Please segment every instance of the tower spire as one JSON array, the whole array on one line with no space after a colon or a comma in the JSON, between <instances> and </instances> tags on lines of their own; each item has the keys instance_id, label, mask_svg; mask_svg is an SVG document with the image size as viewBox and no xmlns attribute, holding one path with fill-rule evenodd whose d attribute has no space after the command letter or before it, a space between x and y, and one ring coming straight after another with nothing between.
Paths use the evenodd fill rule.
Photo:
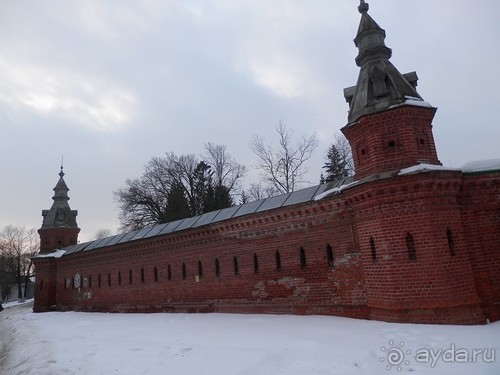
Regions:
<instances>
[{"instance_id":1,"label":"tower spire","mask_svg":"<svg viewBox=\"0 0 500 375\"><path fill-rule=\"evenodd\" d=\"M360 0L360 5L358 7L358 11L361 13L366 13L369 9L369 4L364 1L365 0Z\"/></svg>"},{"instance_id":2,"label":"tower spire","mask_svg":"<svg viewBox=\"0 0 500 375\"><path fill-rule=\"evenodd\" d=\"M361 15L358 31L353 43L358 49L358 55L355 60L360 69L357 85L344 90L345 97L350 106L348 119L348 123L352 123L363 115L382 111L392 106L404 103L409 96L413 99L422 100L416 90L417 76L415 72L401 74L390 61L392 50L385 45L386 33L368 13L369 4L361 0L358 9Z\"/></svg>"},{"instance_id":3,"label":"tower spire","mask_svg":"<svg viewBox=\"0 0 500 375\"><path fill-rule=\"evenodd\" d=\"M421 163L440 165L436 151L432 133L432 121L436 109L424 102L416 90L417 76L415 72L401 74L391 62L392 50L385 45L386 33L368 13L370 7L364 0L360 0L358 8L361 17L354 43L358 50L358 54L355 60L360 69L357 84L344 90L344 96L349 104L348 123L341 129L351 145L357 180L386 171L396 170Z\"/></svg>"},{"instance_id":4,"label":"tower spire","mask_svg":"<svg viewBox=\"0 0 500 375\"><path fill-rule=\"evenodd\" d=\"M69 189L64 179L65 174L63 170L63 164L61 163L58 182L54 188L53 203L49 210L42 210L42 214L43 220L42 225L38 232L41 238L41 252L45 252L53 250L57 248L72 245L77 243L77 239L80 229L77 224L76 219L78 212L77 210L71 210L68 202L69 198L68 193Z\"/></svg>"}]
</instances>

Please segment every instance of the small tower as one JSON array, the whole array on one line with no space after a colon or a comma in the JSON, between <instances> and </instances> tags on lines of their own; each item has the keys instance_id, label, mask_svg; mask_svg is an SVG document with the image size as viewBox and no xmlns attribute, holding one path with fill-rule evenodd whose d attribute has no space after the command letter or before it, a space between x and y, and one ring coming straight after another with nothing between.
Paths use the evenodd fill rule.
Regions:
<instances>
[{"instance_id":1,"label":"small tower","mask_svg":"<svg viewBox=\"0 0 500 375\"><path fill-rule=\"evenodd\" d=\"M344 89L344 95L349 105L348 123L342 130L351 146L357 179L387 171L395 170L423 163L440 165L436 151L432 131L432 122L436 109L424 101L416 90L418 77L415 72L401 74L390 61L393 52L385 44L385 32L368 13L369 5L362 0L358 9L361 14L360 24L354 42L359 51L356 62L360 69L357 85Z\"/></svg>"},{"instance_id":2,"label":"small tower","mask_svg":"<svg viewBox=\"0 0 500 375\"><path fill-rule=\"evenodd\" d=\"M47 253L62 247L73 245L77 243L80 230L76 222L77 210L71 210L68 203L69 199L68 194L69 189L64 180L64 175L63 168L61 165L60 177L54 189L55 194L52 198L54 201L50 210L42 210L43 221L42 226L38 231L40 238L40 253Z\"/></svg>"}]
</instances>

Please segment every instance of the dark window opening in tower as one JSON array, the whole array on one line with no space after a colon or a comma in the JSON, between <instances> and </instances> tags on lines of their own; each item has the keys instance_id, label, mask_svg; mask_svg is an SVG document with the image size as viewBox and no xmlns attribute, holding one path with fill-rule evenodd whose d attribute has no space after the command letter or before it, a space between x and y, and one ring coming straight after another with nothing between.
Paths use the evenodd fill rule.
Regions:
<instances>
[{"instance_id":1,"label":"dark window opening in tower","mask_svg":"<svg viewBox=\"0 0 500 375\"><path fill-rule=\"evenodd\" d=\"M201 278L203 274L202 264L201 261L198 261L198 274L199 278Z\"/></svg>"},{"instance_id":2,"label":"dark window opening in tower","mask_svg":"<svg viewBox=\"0 0 500 375\"><path fill-rule=\"evenodd\" d=\"M233 261L234 270L234 274L237 275L239 274L239 269L238 260L236 256L234 256Z\"/></svg>"},{"instance_id":3,"label":"dark window opening in tower","mask_svg":"<svg viewBox=\"0 0 500 375\"><path fill-rule=\"evenodd\" d=\"M220 275L220 266L218 258L216 258L215 261L215 273L216 277L219 277Z\"/></svg>"},{"instance_id":4,"label":"dark window opening in tower","mask_svg":"<svg viewBox=\"0 0 500 375\"><path fill-rule=\"evenodd\" d=\"M333 250L330 244L327 244L326 248L326 252L327 260L329 265L332 266L334 265L334 261Z\"/></svg>"},{"instance_id":5,"label":"dark window opening in tower","mask_svg":"<svg viewBox=\"0 0 500 375\"><path fill-rule=\"evenodd\" d=\"M370 237L370 246L371 258L373 262L375 262L377 258L375 243L372 237Z\"/></svg>"},{"instance_id":6,"label":"dark window opening in tower","mask_svg":"<svg viewBox=\"0 0 500 375\"><path fill-rule=\"evenodd\" d=\"M282 270L281 259L279 251L276 251L275 255L276 269L278 271Z\"/></svg>"},{"instance_id":7,"label":"dark window opening in tower","mask_svg":"<svg viewBox=\"0 0 500 375\"><path fill-rule=\"evenodd\" d=\"M307 264L306 262L306 258L305 251L303 247L301 247L299 251L300 255L300 261L301 269L302 269L306 268Z\"/></svg>"},{"instance_id":8,"label":"dark window opening in tower","mask_svg":"<svg viewBox=\"0 0 500 375\"><path fill-rule=\"evenodd\" d=\"M454 241L451 229L449 228L448 227L446 233L447 237L448 245L451 257L455 257L456 255Z\"/></svg>"},{"instance_id":9,"label":"dark window opening in tower","mask_svg":"<svg viewBox=\"0 0 500 375\"><path fill-rule=\"evenodd\" d=\"M407 233L406 238L407 250L408 248L408 254L409 260L416 260L416 250L415 248L413 236L409 233Z\"/></svg>"},{"instance_id":10,"label":"dark window opening in tower","mask_svg":"<svg viewBox=\"0 0 500 375\"><path fill-rule=\"evenodd\" d=\"M259 271L259 264L257 254L254 254L253 257L254 273L258 273Z\"/></svg>"}]
</instances>

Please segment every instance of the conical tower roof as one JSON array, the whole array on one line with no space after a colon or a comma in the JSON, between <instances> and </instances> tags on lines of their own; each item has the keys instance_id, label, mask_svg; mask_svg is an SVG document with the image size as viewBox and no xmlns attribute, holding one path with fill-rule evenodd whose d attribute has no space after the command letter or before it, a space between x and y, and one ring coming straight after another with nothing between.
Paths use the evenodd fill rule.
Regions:
<instances>
[{"instance_id":1,"label":"conical tower roof","mask_svg":"<svg viewBox=\"0 0 500 375\"><path fill-rule=\"evenodd\" d=\"M69 199L68 193L69 189L64 179L63 167L62 166L59 175L59 179L54 189L53 203L51 209L42 211L43 221L41 229L52 228L78 228L76 217L79 211L71 209L68 202L70 198Z\"/></svg>"},{"instance_id":2,"label":"conical tower roof","mask_svg":"<svg viewBox=\"0 0 500 375\"><path fill-rule=\"evenodd\" d=\"M360 68L357 85L344 90L344 95L350 106L348 120L349 124L354 122L361 116L386 110L392 106L405 103L408 99L423 101L416 90L417 76L415 72L402 75L390 61L393 52L385 44L386 33L368 13L369 5L362 0L357 10L362 14L357 34L354 42L359 51L355 62Z\"/></svg>"}]
</instances>

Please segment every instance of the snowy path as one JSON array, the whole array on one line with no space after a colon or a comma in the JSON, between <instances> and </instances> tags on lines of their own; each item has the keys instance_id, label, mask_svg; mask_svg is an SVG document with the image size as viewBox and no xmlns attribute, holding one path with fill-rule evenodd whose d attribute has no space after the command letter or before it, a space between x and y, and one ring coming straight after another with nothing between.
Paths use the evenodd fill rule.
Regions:
<instances>
[{"instance_id":1,"label":"snowy path","mask_svg":"<svg viewBox=\"0 0 500 375\"><path fill-rule=\"evenodd\" d=\"M0 374L4 374L4 368L5 368L9 351L10 334L10 330L8 326L4 322L2 318L5 314L0 315Z\"/></svg>"},{"instance_id":2,"label":"snowy path","mask_svg":"<svg viewBox=\"0 0 500 375\"><path fill-rule=\"evenodd\" d=\"M500 355L500 322L484 326L440 326L385 323L332 317L212 314L148 314L53 313L33 314L29 305L8 308L0 314L0 345L9 345L8 356L0 371L1 375L121 374L238 375L313 375L386 374L404 372L419 374L500 374L500 360L491 361L491 354ZM476 358L475 363L453 363L440 357L433 363L419 363L415 357L417 351L426 348L437 351L453 348L471 351L475 349L488 349L489 356ZM402 362L389 364L390 355L398 351L403 355Z\"/></svg>"},{"instance_id":3,"label":"snowy path","mask_svg":"<svg viewBox=\"0 0 500 375\"><path fill-rule=\"evenodd\" d=\"M65 371L59 367L55 368L53 365L57 363L50 342L45 338L37 334L37 329L30 321L36 316L32 312L33 302L21 304L12 303L11 306L7 306L0 315L0 347L2 347L0 363L0 375L23 374L50 375L69 373L74 373L70 370Z\"/></svg>"}]
</instances>

